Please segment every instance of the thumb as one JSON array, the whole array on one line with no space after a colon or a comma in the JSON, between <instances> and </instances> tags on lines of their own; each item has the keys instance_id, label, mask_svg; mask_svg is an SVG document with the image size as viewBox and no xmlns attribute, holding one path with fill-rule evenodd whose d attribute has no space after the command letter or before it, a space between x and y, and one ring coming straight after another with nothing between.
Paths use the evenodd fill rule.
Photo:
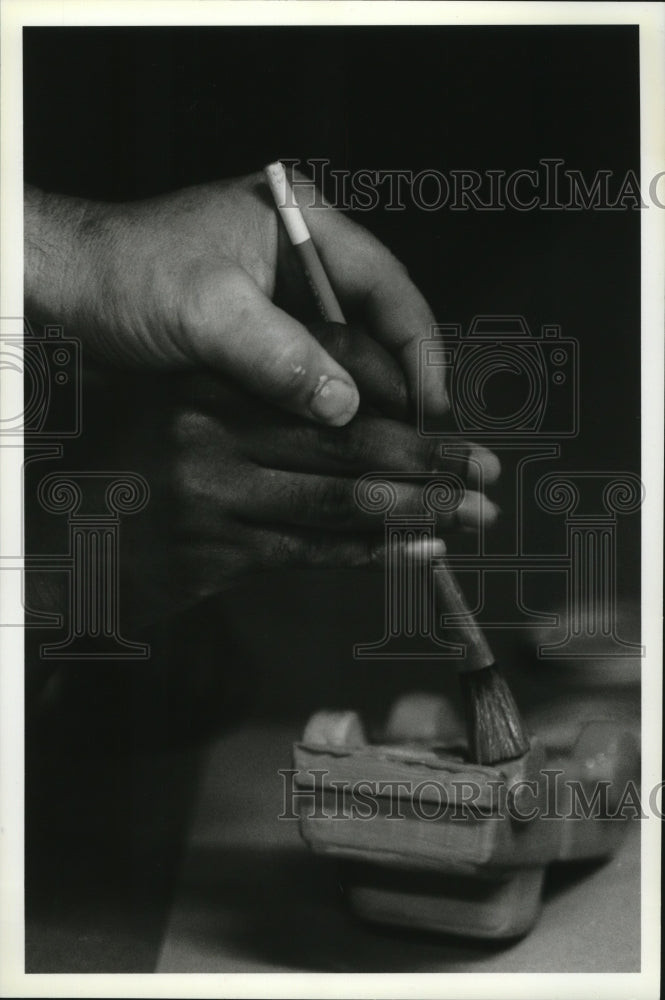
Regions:
<instances>
[{"instance_id":1,"label":"thumb","mask_svg":"<svg viewBox=\"0 0 665 1000\"><path fill-rule=\"evenodd\" d=\"M302 324L274 305L245 271L234 269L215 282L209 294L198 298L196 314L185 322L185 332L191 351L206 365L234 378L247 389L287 410L328 425L340 426L349 422L358 410L359 394L353 379L326 351Z\"/></svg>"}]
</instances>

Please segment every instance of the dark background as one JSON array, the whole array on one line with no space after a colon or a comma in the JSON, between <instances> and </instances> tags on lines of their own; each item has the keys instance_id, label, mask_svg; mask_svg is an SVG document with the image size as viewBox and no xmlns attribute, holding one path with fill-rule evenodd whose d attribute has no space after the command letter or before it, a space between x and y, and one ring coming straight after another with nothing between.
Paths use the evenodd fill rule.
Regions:
<instances>
[{"instance_id":1,"label":"dark background","mask_svg":"<svg viewBox=\"0 0 665 1000\"><path fill-rule=\"evenodd\" d=\"M24 34L24 156L26 181L50 191L108 200L136 199L204 181L255 171L276 158L327 158L332 170L535 169L543 157L559 157L589 178L602 169L621 179L630 168L639 176L639 60L637 27L398 28L25 29ZM352 644L380 638L383 625L383 581L372 574L339 573L331 577L297 574L255 581L177 621L164 622L149 636L154 654L150 664L93 671L85 666L60 667L58 711L28 717L29 758L28 799L37 801L31 828L36 842L27 883L37 926L62 919L57 900L76 867L82 886L95 865L75 867L70 843L61 849L61 885L44 892L53 864L52 830L60 826L63 845L71 832L63 814L82 809L80 789L115 786L118 803L106 835L125 848L104 846L106 880L124 880L133 899L138 941L158 937L158 919L146 915L167 885L158 873L168 866L167 847L150 868L124 825L127 815L161 815L163 830L180 828L185 809L175 793L167 805L146 794L130 761L119 772L113 754L164 744L171 746L248 714L304 720L311 709L334 703L374 709L403 686L437 686L437 667L353 662ZM523 314L534 332L544 323L556 323L580 344L580 435L563 445L561 461L541 470L640 471L640 217L638 211L423 212L410 205L407 211L355 213L404 261L441 322L469 323L476 314ZM106 906L108 929L59 960L38 935L28 936L28 960L34 971L147 967L150 950L125 952L113 943L113 909ZM619 596L637 596L640 529L634 516L619 523ZM561 551L561 521L541 514L534 524L535 551ZM562 596L542 580L533 583L535 606L545 609ZM79 762L102 744L113 748L103 768ZM511 497L499 484L492 494L504 507ZM508 523L497 529L497 547L511 532ZM42 790L56 788L50 814ZM79 921L90 919L84 892Z\"/></svg>"},{"instance_id":2,"label":"dark background","mask_svg":"<svg viewBox=\"0 0 665 1000\"><path fill-rule=\"evenodd\" d=\"M639 77L637 28L623 27L507 27L352 28L25 29L25 176L28 181L49 190L112 201L139 198L208 180L251 172L276 158L329 159L329 170L452 169L535 169L540 158L559 157L590 180L598 170L611 170L614 193L630 168L639 176ZM580 344L580 438L565 444L561 468L639 470L639 211L621 211L421 211L407 199L407 211L355 212L356 217L381 237L406 264L440 321L468 324L475 314L522 314L536 333L542 323L556 323ZM637 550L632 536L625 557Z\"/></svg>"}]
</instances>

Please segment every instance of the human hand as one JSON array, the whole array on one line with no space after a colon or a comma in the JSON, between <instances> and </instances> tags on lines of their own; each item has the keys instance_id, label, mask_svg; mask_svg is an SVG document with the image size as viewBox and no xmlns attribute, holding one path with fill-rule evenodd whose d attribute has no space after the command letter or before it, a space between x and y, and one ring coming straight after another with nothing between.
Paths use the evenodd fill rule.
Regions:
<instances>
[{"instance_id":1,"label":"human hand","mask_svg":"<svg viewBox=\"0 0 665 1000\"><path fill-rule=\"evenodd\" d=\"M186 376L111 376L105 371L104 380L88 393L87 428L98 427L87 447L106 468L121 467L142 474L150 486L151 499L147 509L123 522L121 560L124 593L130 617L143 622L173 614L256 573L291 567L319 568L381 566L385 556L382 519L363 512L354 501L354 485L364 472L401 473L394 481L401 512L420 513L421 487L407 476L448 469L457 473L468 486L456 514L439 517L438 530L445 537L455 531L470 532L495 520L497 509L479 489L478 474L489 484L499 475L497 459L484 448L470 446L469 460L441 457L439 441L425 440L403 421L361 413L345 428L325 428L261 402L229 381L201 374ZM377 413L398 409L402 397L389 359L376 344L347 330L331 327L316 333L338 361L346 366L358 381L363 398L371 398ZM371 384L363 382L366 368L373 372Z\"/></svg>"},{"instance_id":2,"label":"human hand","mask_svg":"<svg viewBox=\"0 0 665 1000\"><path fill-rule=\"evenodd\" d=\"M283 408L326 424L343 425L355 415L359 400L355 379L309 332L302 321L311 317L311 295L292 247L288 244L262 173L244 178L193 187L146 201L111 205L26 190L26 297L28 313L38 320L65 323L69 334L81 337L89 355L118 366L157 370L203 368L233 379L238 385ZM417 392L419 341L427 335L434 316L400 263L372 234L318 199L316 208L300 191L301 208L349 322L357 322L396 359L404 375L412 404ZM425 372L424 400L431 413L442 413L447 407L441 368Z\"/></svg>"}]
</instances>

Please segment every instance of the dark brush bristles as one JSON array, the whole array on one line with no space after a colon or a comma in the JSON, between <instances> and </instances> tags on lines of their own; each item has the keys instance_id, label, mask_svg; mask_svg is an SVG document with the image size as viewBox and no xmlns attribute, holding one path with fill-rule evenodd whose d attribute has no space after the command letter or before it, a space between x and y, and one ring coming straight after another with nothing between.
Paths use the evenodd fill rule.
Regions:
<instances>
[{"instance_id":1,"label":"dark brush bristles","mask_svg":"<svg viewBox=\"0 0 665 1000\"><path fill-rule=\"evenodd\" d=\"M495 664L478 670L461 671L460 678L464 700L470 754L475 763L492 764L522 756L529 748L530 744L518 709L508 685L499 667Z\"/></svg>"}]
</instances>

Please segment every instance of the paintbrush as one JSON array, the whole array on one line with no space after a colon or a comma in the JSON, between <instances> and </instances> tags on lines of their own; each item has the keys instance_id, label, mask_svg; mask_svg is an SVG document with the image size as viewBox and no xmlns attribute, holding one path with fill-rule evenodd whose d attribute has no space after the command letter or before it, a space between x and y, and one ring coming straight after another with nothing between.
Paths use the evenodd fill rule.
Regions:
<instances>
[{"instance_id":1,"label":"paintbrush","mask_svg":"<svg viewBox=\"0 0 665 1000\"><path fill-rule=\"evenodd\" d=\"M344 316L296 200L295 195L287 178L282 163L278 161L265 167L264 172L272 193L277 208L291 242L299 257L302 268L322 318L326 321L345 324Z\"/></svg>"},{"instance_id":2,"label":"paintbrush","mask_svg":"<svg viewBox=\"0 0 665 1000\"><path fill-rule=\"evenodd\" d=\"M530 747L519 712L503 674L497 665L481 630L471 615L457 582L446 563L437 561L435 580L441 606L445 613L456 616L455 630L466 647L466 657L459 674L464 700L470 754L476 763L489 764L521 756ZM288 235L299 256L305 274L322 317L326 320L344 323L344 317L281 163L277 161L267 166L264 172Z\"/></svg>"},{"instance_id":3,"label":"paintbrush","mask_svg":"<svg viewBox=\"0 0 665 1000\"><path fill-rule=\"evenodd\" d=\"M497 663L481 629L473 617L455 577L443 558L437 558L433 571L437 601L441 612L456 619L450 625L454 638L465 645L465 657L459 669L470 755L473 762L488 765L522 756L529 748L530 744L517 706L501 668Z\"/></svg>"}]
</instances>

